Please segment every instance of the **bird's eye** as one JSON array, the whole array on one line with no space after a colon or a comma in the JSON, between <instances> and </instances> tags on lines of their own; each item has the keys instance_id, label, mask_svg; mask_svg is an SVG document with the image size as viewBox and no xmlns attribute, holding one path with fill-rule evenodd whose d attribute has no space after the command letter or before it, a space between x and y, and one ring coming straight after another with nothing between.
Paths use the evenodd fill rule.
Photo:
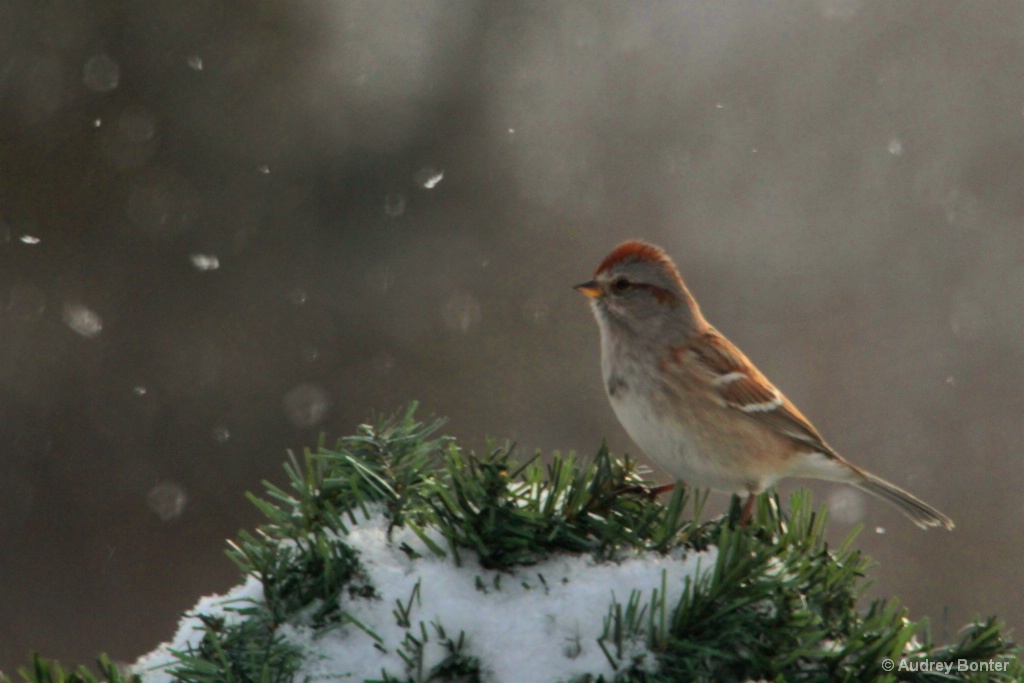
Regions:
<instances>
[{"instance_id":1,"label":"bird's eye","mask_svg":"<svg viewBox=\"0 0 1024 683\"><path fill-rule=\"evenodd\" d=\"M612 288L614 292L619 293L623 293L630 289L631 285L630 281L625 278L619 278L612 282Z\"/></svg>"}]
</instances>

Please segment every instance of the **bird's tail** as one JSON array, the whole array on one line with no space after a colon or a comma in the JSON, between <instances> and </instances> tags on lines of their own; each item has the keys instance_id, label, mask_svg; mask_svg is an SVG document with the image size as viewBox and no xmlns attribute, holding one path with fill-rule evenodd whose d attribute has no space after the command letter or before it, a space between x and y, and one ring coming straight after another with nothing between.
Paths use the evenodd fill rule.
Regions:
<instances>
[{"instance_id":1,"label":"bird's tail","mask_svg":"<svg viewBox=\"0 0 1024 683\"><path fill-rule=\"evenodd\" d=\"M954 523L949 517L901 488L864 470L857 470L863 477L852 483L859 488L880 498L895 506L921 528L937 527L941 526L948 530L954 529Z\"/></svg>"}]
</instances>

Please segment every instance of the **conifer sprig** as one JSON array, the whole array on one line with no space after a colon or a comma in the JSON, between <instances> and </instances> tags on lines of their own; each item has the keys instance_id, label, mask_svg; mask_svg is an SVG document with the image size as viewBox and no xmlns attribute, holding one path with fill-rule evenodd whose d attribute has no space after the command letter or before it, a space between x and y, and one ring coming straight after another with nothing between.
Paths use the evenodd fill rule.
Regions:
<instances>
[{"instance_id":1,"label":"conifer sprig","mask_svg":"<svg viewBox=\"0 0 1024 683\"><path fill-rule=\"evenodd\" d=\"M683 680L783 680L788 681L951 680L929 671L884 671L882 661L999 662L1001 672L956 672L952 680L1021 680L1024 676L1019 649L1006 638L1002 623L993 618L964 627L953 644L933 644L926 622L911 622L897 600L880 600L859 608L871 562L854 547L855 533L834 549L825 540L827 514L813 508L808 493L795 493L784 513L774 492L760 497L750 526L738 525L738 500L725 517L700 521L706 494L695 495L679 486L665 504L644 493L649 483L634 461L615 459L603 444L592 461L556 453L544 464L538 454L521 464L511 446L492 447L484 457L461 450L452 438L434 436L443 422L417 422L414 404L401 415L359 427L356 434L288 458L284 486L265 483L265 496L249 496L268 521L253 532L241 532L227 552L243 574L262 583L263 600L224 606L219 614L195 614L203 638L178 653L169 670L176 680L203 683L276 683L294 680L306 655L283 635L285 625L302 626L323 634L341 627L360 629L380 648L385 647L373 624L362 623L347 608L355 600L378 599L357 552L345 542L349 531L369 515L384 515L389 531L411 529L429 553L456 563L476 562L495 577L483 590L500 590L500 576L562 554L590 556L595 562L613 562L643 553L678 556L716 546L714 563L686 581L680 599L670 602L665 583L646 594L634 591L610 603L598 644L615 673L612 680L586 675L577 681L668 683ZM407 667L403 678L383 671L379 680L389 683L480 681L488 664L471 647L473 634L446 630L443 617L422 623L415 614L422 593L431 587L418 583L407 601L398 601L391 615L406 634L396 653ZM102 656L98 676L83 667L70 672L36 655L20 673L27 683L140 683L139 675L122 671ZM428 646L443 648L444 661L428 668L423 655ZM420 552L404 544L401 549L414 560Z\"/></svg>"}]
</instances>

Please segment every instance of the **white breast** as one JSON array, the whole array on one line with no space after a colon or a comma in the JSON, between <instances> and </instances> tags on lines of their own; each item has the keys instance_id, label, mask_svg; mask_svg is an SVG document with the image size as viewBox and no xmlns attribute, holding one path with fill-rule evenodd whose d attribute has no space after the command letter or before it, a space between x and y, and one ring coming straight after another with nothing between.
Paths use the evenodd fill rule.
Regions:
<instances>
[{"instance_id":1,"label":"white breast","mask_svg":"<svg viewBox=\"0 0 1024 683\"><path fill-rule=\"evenodd\" d=\"M643 395L627 382L618 380L603 361L606 390L614 386L614 393L608 392L610 403L618 419L630 437L648 458L663 469L676 481L682 481L697 488L708 488L729 492L746 492L750 483L741 469L731 466L725 454L713 452L712 445L718 435L711 433L709 423L686 411L685 407L671 403L666 399L658 403ZM640 377L643 370L635 366L623 373L631 377Z\"/></svg>"},{"instance_id":2,"label":"white breast","mask_svg":"<svg viewBox=\"0 0 1024 683\"><path fill-rule=\"evenodd\" d=\"M662 468L676 481L682 481L692 486L730 492L746 492L751 484L747 470L736 462L737 458L747 457L746 453L721 453L713 448L722 441L721 425L711 424L706 413L702 414L664 394L658 376L661 359L657 349L647 340L620 330L612 334L611 323L599 304L594 302L594 311L601 330L601 362L605 388L614 412L630 437L650 460Z\"/></svg>"}]
</instances>

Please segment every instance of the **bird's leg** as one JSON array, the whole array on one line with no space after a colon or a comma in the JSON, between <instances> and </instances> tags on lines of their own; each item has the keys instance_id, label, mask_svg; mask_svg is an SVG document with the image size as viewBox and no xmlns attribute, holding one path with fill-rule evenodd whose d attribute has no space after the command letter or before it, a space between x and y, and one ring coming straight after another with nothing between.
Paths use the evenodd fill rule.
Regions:
<instances>
[{"instance_id":1,"label":"bird's leg","mask_svg":"<svg viewBox=\"0 0 1024 683\"><path fill-rule=\"evenodd\" d=\"M623 487L617 490L614 495L633 494L638 494L643 495L653 500L663 493L670 491L675 487L676 483L670 483L651 488L643 485L636 485Z\"/></svg>"},{"instance_id":2,"label":"bird's leg","mask_svg":"<svg viewBox=\"0 0 1024 683\"><path fill-rule=\"evenodd\" d=\"M657 497L664 493L668 492L674 489L676 485L675 483L668 483L648 489L648 494L652 499Z\"/></svg>"},{"instance_id":3,"label":"bird's leg","mask_svg":"<svg viewBox=\"0 0 1024 683\"><path fill-rule=\"evenodd\" d=\"M752 516L756 494L751 491L748 495L746 502L743 508L740 520L740 525L744 527L749 526Z\"/></svg>"}]
</instances>

